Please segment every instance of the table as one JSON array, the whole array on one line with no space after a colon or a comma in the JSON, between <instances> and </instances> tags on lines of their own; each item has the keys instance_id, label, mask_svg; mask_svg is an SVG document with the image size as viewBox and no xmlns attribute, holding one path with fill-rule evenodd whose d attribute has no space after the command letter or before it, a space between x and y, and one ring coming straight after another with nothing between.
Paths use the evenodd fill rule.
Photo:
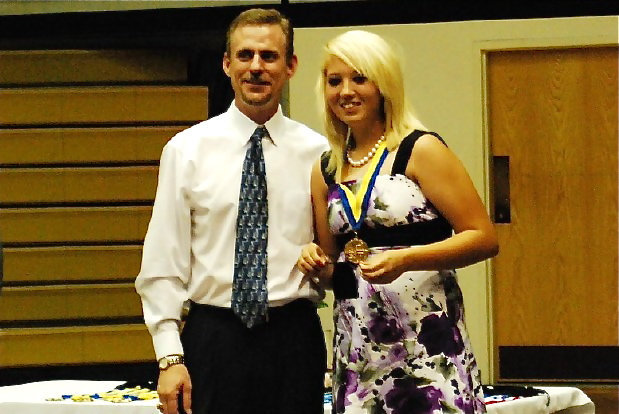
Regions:
<instances>
[{"instance_id":1,"label":"table","mask_svg":"<svg viewBox=\"0 0 619 414\"><path fill-rule=\"evenodd\" d=\"M64 394L92 394L110 391L125 381L95 381L73 380L57 380L37 382L19 385L0 387L0 414L156 414L160 414L156 407L158 400L138 401L127 403L113 403L100 400L89 402L74 402L70 400L58 401L46 401L47 398L58 397ZM595 412L593 403L580 389L572 387L535 387L548 391L548 397L543 395L487 405L487 414L545 414L549 413L574 414L591 414ZM325 404L325 414L330 414L330 404Z\"/></svg>"},{"instance_id":2,"label":"table","mask_svg":"<svg viewBox=\"0 0 619 414\"><path fill-rule=\"evenodd\" d=\"M595 414L595 408L593 403L582 390L572 387L550 387L546 386L542 387L534 386L545 391L549 394L517 399L510 401L487 405L486 408L488 414L520 414L529 413L533 414L540 413L582 414Z\"/></svg>"},{"instance_id":3,"label":"table","mask_svg":"<svg viewBox=\"0 0 619 414\"><path fill-rule=\"evenodd\" d=\"M126 382L124 381L95 381L73 380L56 380L30 383L19 385L0 387L0 414L142 414L160 414L156 407L158 400L135 401L128 403L113 403L101 400L95 400L91 402L75 402L71 400L55 401L46 401L47 398L59 397L65 394L91 394L107 392Z\"/></svg>"}]
</instances>

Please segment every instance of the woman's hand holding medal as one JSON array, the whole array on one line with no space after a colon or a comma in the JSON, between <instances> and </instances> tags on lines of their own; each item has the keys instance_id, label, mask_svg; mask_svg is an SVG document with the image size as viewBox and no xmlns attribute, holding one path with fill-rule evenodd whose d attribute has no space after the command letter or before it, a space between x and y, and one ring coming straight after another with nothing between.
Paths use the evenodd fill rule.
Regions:
<instances>
[{"instance_id":1,"label":"woman's hand holding medal","mask_svg":"<svg viewBox=\"0 0 619 414\"><path fill-rule=\"evenodd\" d=\"M373 254L365 260L360 262L358 265L361 272L361 275L364 279L373 284L387 284L392 282L402 274L406 269L401 268L405 263L405 251L398 249L396 250L388 250L378 253Z\"/></svg>"}]
</instances>

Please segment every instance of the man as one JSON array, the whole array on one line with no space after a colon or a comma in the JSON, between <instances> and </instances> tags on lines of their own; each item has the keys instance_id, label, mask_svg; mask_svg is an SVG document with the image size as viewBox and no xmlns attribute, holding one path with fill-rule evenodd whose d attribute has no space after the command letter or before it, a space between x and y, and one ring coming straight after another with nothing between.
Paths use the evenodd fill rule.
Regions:
<instances>
[{"instance_id":1,"label":"man","mask_svg":"<svg viewBox=\"0 0 619 414\"><path fill-rule=\"evenodd\" d=\"M282 89L297 68L297 58L293 52L293 32L288 20L275 10L252 9L241 13L231 24L227 34L227 49L223 58L223 70L231 81L235 98L228 111L179 133L165 146L161 158L159 182L151 220L145 240L141 270L136 280L136 288L142 298L145 320L153 339L154 347L160 366L158 389L163 414L175 414L183 410L194 414L301 413L323 413L323 382L326 359L325 345L315 304L325 294L313 282L305 279L295 265L302 247L313 239L310 194L311 165L327 147L325 138L301 124L284 117L279 106ZM245 194L264 189L262 170L266 170L266 195L248 203ZM187 300L190 310L180 336L181 313ZM257 305L247 312L244 298ZM256 286L253 293L239 293L249 286ZM256 180L252 188L244 187L246 180ZM244 246L249 244L256 249L246 254ZM242 278L258 274L251 282ZM259 300L268 295L268 306Z\"/></svg>"}]
</instances>

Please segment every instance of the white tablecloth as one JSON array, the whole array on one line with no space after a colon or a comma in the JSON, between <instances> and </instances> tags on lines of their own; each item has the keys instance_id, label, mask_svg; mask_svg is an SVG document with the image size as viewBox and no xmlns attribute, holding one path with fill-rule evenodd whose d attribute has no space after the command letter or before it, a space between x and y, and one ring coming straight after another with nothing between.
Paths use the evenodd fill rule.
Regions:
<instances>
[{"instance_id":1,"label":"white tablecloth","mask_svg":"<svg viewBox=\"0 0 619 414\"><path fill-rule=\"evenodd\" d=\"M160 414L156 408L157 400L141 401L135 401L128 403L112 403L101 400L97 400L90 402L74 402L70 400L56 401L46 401L47 398L59 397L65 394L92 394L110 391L125 381L104 381L60 380L29 383L21 385L0 387L0 414ZM547 396L543 395L487 405L488 414L545 414L549 413L574 414L591 414L595 413L593 404L586 394L577 388L571 387L535 387L546 390L550 397L549 402ZM330 405L325 404L325 414L330 413Z\"/></svg>"},{"instance_id":2,"label":"white tablecloth","mask_svg":"<svg viewBox=\"0 0 619 414\"><path fill-rule=\"evenodd\" d=\"M517 399L510 401L486 405L487 414L523 414L527 413L536 414L556 413L567 414L595 414L594 405L584 392L577 388L571 387L534 387L547 391L549 396L543 395Z\"/></svg>"},{"instance_id":3,"label":"white tablecloth","mask_svg":"<svg viewBox=\"0 0 619 414\"><path fill-rule=\"evenodd\" d=\"M46 401L47 398L61 397L66 394L91 394L107 392L126 381L105 381L59 380L57 381L49 381L37 382L20 385L0 387L0 414L160 414L156 407L158 400L138 401L127 403L112 403L97 399L91 402L75 402L71 400L55 401Z\"/></svg>"}]
</instances>

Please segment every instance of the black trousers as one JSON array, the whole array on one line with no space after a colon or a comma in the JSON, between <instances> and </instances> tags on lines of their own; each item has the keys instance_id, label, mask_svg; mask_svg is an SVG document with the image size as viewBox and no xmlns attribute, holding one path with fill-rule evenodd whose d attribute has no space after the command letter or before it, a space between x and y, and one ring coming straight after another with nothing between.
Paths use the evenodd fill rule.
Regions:
<instances>
[{"instance_id":1,"label":"black trousers","mask_svg":"<svg viewBox=\"0 0 619 414\"><path fill-rule=\"evenodd\" d=\"M269 320L266 324L250 329L246 328L231 310L206 305L192 304L181 337L185 353L185 360L192 382L192 414L323 414L324 373L326 368L326 350L319 318L314 304L310 300L300 299L283 306L269 309Z\"/></svg>"}]
</instances>

